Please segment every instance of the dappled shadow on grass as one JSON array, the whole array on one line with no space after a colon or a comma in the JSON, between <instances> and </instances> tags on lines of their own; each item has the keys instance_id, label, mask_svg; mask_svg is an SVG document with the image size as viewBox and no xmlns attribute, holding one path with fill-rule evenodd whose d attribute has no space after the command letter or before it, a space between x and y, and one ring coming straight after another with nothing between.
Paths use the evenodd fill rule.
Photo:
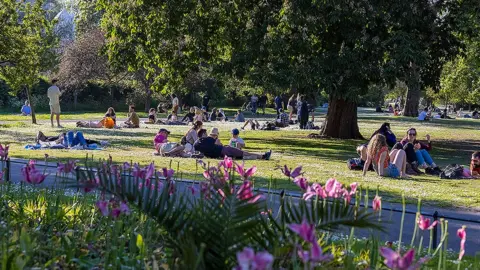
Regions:
<instances>
[{"instance_id":1,"label":"dappled shadow on grass","mask_svg":"<svg viewBox=\"0 0 480 270\"><path fill-rule=\"evenodd\" d=\"M299 156L318 157L319 159L323 159L341 161L345 161L349 158L358 156L355 149L357 145L361 144L361 141L355 140L324 140L293 137L278 137L276 138L249 138L246 144L253 143L256 145L262 145L268 148L270 146L273 150L277 152Z\"/></svg>"},{"instance_id":2,"label":"dappled shadow on grass","mask_svg":"<svg viewBox=\"0 0 480 270\"><path fill-rule=\"evenodd\" d=\"M365 116L359 115L359 123L366 123L377 124L380 122L378 121L389 122L393 130L395 123L405 125L409 125L413 127L423 126L440 127L444 128L465 129L475 130L480 129L480 120L464 119L435 119L432 121L418 121L417 118L403 117L381 116Z\"/></svg>"},{"instance_id":3,"label":"dappled shadow on grass","mask_svg":"<svg viewBox=\"0 0 480 270\"><path fill-rule=\"evenodd\" d=\"M469 165L471 156L474 151L478 151L480 148L480 141L471 140L469 141L459 141L437 140L433 146L432 154L434 161L439 164L447 165L453 163L464 165Z\"/></svg>"}]
</instances>

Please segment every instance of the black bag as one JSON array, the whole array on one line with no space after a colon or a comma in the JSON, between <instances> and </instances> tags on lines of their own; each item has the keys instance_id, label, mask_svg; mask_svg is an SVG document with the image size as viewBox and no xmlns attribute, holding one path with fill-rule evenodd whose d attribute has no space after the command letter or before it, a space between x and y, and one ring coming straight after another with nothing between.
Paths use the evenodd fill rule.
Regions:
<instances>
[{"instance_id":1,"label":"black bag","mask_svg":"<svg viewBox=\"0 0 480 270\"><path fill-rule=\"evenodd\" d=\"M440 178L443 179L462 179L463 177L463 173L464 169L463 166L456 164L451 164L447 166L446 166L443 172L440 173Z\"/></svg>"},{"instance_id":2,"label":"black bag","mask_svg":"<svg viewBox=\"0 0 480 270\"><path fill-rule=\"evenodd\" d=\"M180 145L181 144L182 145L186 145L187 143L186 136L183 136L181 139Z\"/></svg>"}]
</instances>

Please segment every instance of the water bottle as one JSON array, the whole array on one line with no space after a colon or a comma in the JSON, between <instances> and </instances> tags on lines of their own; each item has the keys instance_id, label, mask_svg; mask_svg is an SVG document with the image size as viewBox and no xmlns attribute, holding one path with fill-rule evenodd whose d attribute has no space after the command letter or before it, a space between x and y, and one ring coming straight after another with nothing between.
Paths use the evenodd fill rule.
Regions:
<instances>
[{"instance_id":1,"label":"water bottle","mask_svg":"<svg viewBox=\"0 0 480 270\"><path fill-rule=\"evenodd\" d=\"M231 147L236 148L237 146L237 141L236 140L232 140L231 143Z\"/></svg>"}]
</instances>

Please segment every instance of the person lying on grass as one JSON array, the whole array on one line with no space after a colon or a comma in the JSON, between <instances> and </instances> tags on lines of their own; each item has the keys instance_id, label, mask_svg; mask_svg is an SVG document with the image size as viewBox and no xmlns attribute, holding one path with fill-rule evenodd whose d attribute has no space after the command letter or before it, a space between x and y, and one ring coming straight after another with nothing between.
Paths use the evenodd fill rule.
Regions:
<instances>
[{"instance_id":1,"label":"person lying on grass","mask_svg":"<svg viewBox=\"0 0 480 270\"><path fill-rule=\"evenodd\" d=\"M77 127L88 128L107 128L109 129L114 128L116 127L115 122L115 120L107 113L101 121L78 121L76 124Z\"/></svg>"},{"instance_id":2,"label":"person lying on grass","mask_svg":"<svg viewBox=\"0 0 480 270\"><path fill-rule=\"evenodd\" d=\"M37 144L44 145L62 145L66 147L72 147L77 145L81 145L83 146L93 144L104 145L108 142L92 140L84 138L83 133L79 131L75 133L73 131L69 131L65 133L61 133L55 136L46 136L42 131L38 131L35 141Z\"/></svg>"},{"instance_id":3,"label":"person lying on grass","mask_svg":"<svg viewBox=\"0 0 480 270\"><path fill-rule=\"evenodd\" d=\"M404 178L409 177L406 173L406 155L404 150L394 149L389 154L386 139L386 137L380 134L376 134L370 141L368 145L367 152L367 160L363 168L363 176L365 176L368 170L368 167L372 164L375 172L380 176L396 178L400 177Z\"/></svg>"},{"instance_id":4,"label":"person lying on grass","mask_svg":"<svg viewBox=\"0 0 480 270\"><path fill-rule=\"evenodd\" d=\"M260 159L269 160L271 156L271 150L263 154L257 154L251 153L235 148L228 146L223 146L219 140L219 132L217 128L212 128L212 129L207 137L203 137L196 141L194 146L196 151L198 151L205 155L206 157L219 159L226 156L239 159L243 159L247 160L252 159Z\"/></svg>"}]
</instances>

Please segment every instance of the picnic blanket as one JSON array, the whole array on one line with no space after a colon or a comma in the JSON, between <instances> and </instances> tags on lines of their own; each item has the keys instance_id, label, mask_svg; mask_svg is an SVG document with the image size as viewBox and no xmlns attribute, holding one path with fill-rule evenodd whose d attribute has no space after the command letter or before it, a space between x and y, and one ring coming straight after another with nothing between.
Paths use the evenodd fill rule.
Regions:
<instances>
[{"instance_id":1,"label":"picnic blanket","mask_svg":"<svg viewBox=\"0 0 480 270\"><path fill-rule=\"evenodd\" d=\"M29 150L50 149L59 149L80 150L103 150L103 148L98 146L97 144L89 144L84 146L80 145L78 145L70 147L66 147L66 146L62 144L50 143L44 143L42 144L28 144L24 146L24 149Z\"/></svg>"}]
</instances>

